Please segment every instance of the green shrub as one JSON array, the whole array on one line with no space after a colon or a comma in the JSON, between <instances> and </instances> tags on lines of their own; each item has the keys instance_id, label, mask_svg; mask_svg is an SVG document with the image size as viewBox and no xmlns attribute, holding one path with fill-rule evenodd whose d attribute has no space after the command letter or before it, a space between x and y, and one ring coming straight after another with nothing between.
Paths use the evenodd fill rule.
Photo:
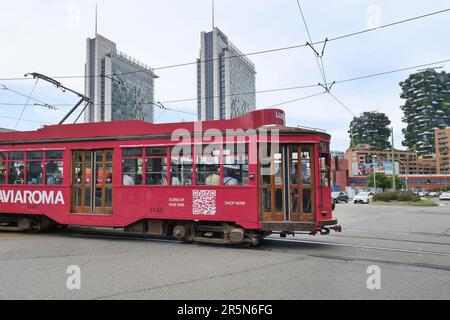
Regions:
<instances>
[{"instance_id":1,"label":"green shrub","mask_svg":"<svg viewBox=\"0 0 450 320\"><path fill-rule=\"evenodd\" d=\"M414 193L410 192L396 191L398 192L389 192L379 193L374 196L373 200L376 201L383 201L387 202L394 201L406 201L417 202L421 201L421 197Z\"/></svg>"}]
</instances>

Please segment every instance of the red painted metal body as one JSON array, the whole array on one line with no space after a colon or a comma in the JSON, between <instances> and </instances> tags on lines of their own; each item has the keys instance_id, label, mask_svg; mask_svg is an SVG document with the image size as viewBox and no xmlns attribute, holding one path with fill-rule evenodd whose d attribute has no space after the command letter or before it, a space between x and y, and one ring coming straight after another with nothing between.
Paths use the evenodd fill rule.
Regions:
<instances>
[{"instance_id":1,"label":"red painted metal body","mask_svg":"<svg viewBox=\"0 0 450 320\"><path fill-rule=\"evenodd\" d=\"M203 133L213 129L224 131L228 129L256 129L272 125L281 127L285 125L284 112L280 110L261 110L233 120L213 121L197 123L153 124L137 121L50 126L33 132L0 133L0 152L44 150L64 150L64 173L61 185L14 185L0 184L0 214L41 215L47 216L58 223L64 225L94 226L101 227L124 227L142 219L233 222L247 229L258 230L262 228L262 214L260 210L258 163L250 163L247 171L256 178L250 179L247 186L170 186L166 185L154 186L123 186L122 181L122 149L126 147L165 146L176 146L179 140L171 141L171 135L175 130L187 132L192 135ZM77 150L99 150L101 149L113 150L113 165L112 186L113 190L112 207L112 214L81 214L72 212L72 151ZM332 220L331 188L321 186L319 171L319 143L330 143L330 138L327 134L303 131L304 133L287 134L279 133L280 144L297 143L314 145L314 203L317 231L321 229L320 222ZM214 190L216 194L216 211L214 215L193 215L193 192L197 190ZM249 131L245 138L250 144L250 153L256 153L256 143L264 140L257 131ZM191 143L201 143L203 138L195 137Z\"/></svg>"}]
</instances>

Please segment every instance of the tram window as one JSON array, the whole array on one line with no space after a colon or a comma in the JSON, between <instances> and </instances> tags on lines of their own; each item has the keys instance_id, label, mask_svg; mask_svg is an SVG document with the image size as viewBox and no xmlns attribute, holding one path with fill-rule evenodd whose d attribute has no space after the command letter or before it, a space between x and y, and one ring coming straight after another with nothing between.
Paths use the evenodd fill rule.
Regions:
<instances>
[{"instance_id":1,"label":"tram window","mask_svg":"<svg viewBox=\"0 0 450 320\"><path fill-rule=\"evenodd\" d=\"M273 169L274 171L275 185L282 185L283 183L282 165L283 159L281 158L283 158L281 153L275 153L274 156L274 160L273 164L274 168Z\"/></svg>"},{"instance_id":2,"label":"tram window","mask_svg":"<svg viewBox=\"0 0 450 320\"><path fill-rule=\"evenodd\" d=\"M197 172L197 185L204 185L215 186L220 185L220 166L218 157L197 157L197 164L196 168Z\"/></svg>"},{"instance_id":3,"label":"tram window","mask_svg":"<svg viewBox=\"0 0 450 320\"><path fill-rule=\"evenodd\" d=\"M30 152L27 152L27 160L43 160L44 153L41 151L34 151Z\"/></svg>"},{"instance_id":4,"label":"tram window","mask_svg":"<svg viewBox=\"0 0 450 320\"><path fill-rule=\"evenodd\" d=\"M297 188L291 190L291 213L299 213L299 189Z\"/></svg>"},{"instance_id":5,"label":"tram window","mask_svg":"<svg viewBox=\"0 0 450 320\"><path fill-rule=\"evenodd\" d=\"M281 189L276 189L275 192L275 211L278 212L282 212L283 210L283 190Z\"/></svg>"},{"instance_id":6,"label":"tram window","mask_svg":"<svg viewBox=\"0 0 450 320\"><path fill-rule=\"evenodd\" d=\"M145 154L147 159L145 160L146 166L146 185L167 185L168 183L167 179L168 165L168 157L167 159L168 151L168 147L148 147Z\"/></svg>"},{"instance_id":7,"label":"tram window","mask_svg":"<svg viewBox=\"0 0 450 320\"><path fill-rule=\"evenodd\" d=\"M146 185L167 185L167 168L168 170L167 162L167 158L147 158L146 161Z\"/></svg>"},{"instance_id":8,"label":"tram window","mask_svg":"<svg viewBox=\"0 0 450 320\"><path fill-rule=\"evenodd\" d=\"M223 184L227 186L237 185L246 186L248 185L249 178L248 165L248 156L225 156L223 160L224 162L223 166L224 170Z\"/></svg>"},{"instance_id":9,"label":"tram window","mask_svg":"<svg viewBox=\"0 0 450 320\"><path fill-rule=\"evenodd\" d=\"M52 160L46 162L46 184L49 185L61 185L63 180L63 162L61 161L56 161Z\"/></svg>"},{"instance_id":10,"label":"tram window","mask_svg":"<svg viewBox=\"0 0 450 320\"><path fill-rule=\"evenodd\" d=\"M43 162L41 161L28 161L27 164L27 184L30 185L41 185L43 181Z\"/></svg>"},{"instance_id":11,"label":"tram window","mask_svg":"<svg viewBox=\"0 0 450 320\"><path fill-rule=\"evenodd\" d=\"M142 185L143 179L143 161L142 157L137 159L127 159L123 160L123 185L127 186L138 185Z\"/></svg>"},{"instance_id":12,"label":"tram window","mask_svg":"<svg viewBox=\"0 0 450 320\"><path fill-rule=\"evenodd\" d=\"M171 185L184 185L182 186L192 185L193 167L193 163L192 158L183 157L181 158L171 158Z\"/></svg>"},{"instance_id":13,"label":"tram window","mask_svg":"<svg viewBox=\"0 0 450 320\"><path fill-rule=\"evenodd\" d=\"M149 157L167 157L167 147L149 147L151 148L146 148L146 156Z\"/></svg>"},{"instance_id":14,"label":"tram window","mask_svg":"<svg viewBox=\"0 0 450 320\"><path fill-rule=\"evenodd\" d=\"M311 184L311 165L310 160L302 160L302 184Z\"/></svg>"},{"instance_id":15,"label":"tram window","mask_svg":"<svg viewBox=\"0 0 450 320\"><path fill-rule=\"evenodd\" d=\"M112 189L111 187L107 187L106 189L105 187L105 207L108 208L112 208Z\"/></svg>"},{"instance_id":16,"label":"tram window","mask_svg":"<svg viewBox=\"0 0 450 320\"><path fill-rule=\"evenodd\" d=\"M112 162L113 160L113 151L107 151L105 154L105 161L108 162Z\"/></svg>"},{"instance_id":17,"label":"tram window","mask_svg":"<svg viewBox=\"0 0 450 320\"><path fill-rule=\"evenodd\" d=\"M248 144L228 144L223 147L223 185L230 186L236 185L247 186L249 181L248 164L249 166L248 148Z\"/></svg>"},{"instance_id":18,"label":"tram window","mask_svg":"<svg viewBox=\"0 0 450 320\"><path fill-rule=\"evenodd\" d=\"M11 152L10 155L10 159L8 160L25 160L25 153L23 152Z\"/></svg>"},{"instance_id":19,"label":"tram window","mask_svg":"<svg viewBox=\"0 0 450 320\"><path fill-rule=\"evenodd\" d=\"M272 211L272 193L271 189L268 189L264 188L263 191L263 211L271 213Z\"/></svg>"},{"instance_id":20,"label":"tram window","mask_svg":"<svg viewBox=\"0 0 450 320\"><path fill-rule=\"evenodd\" d=\"M262 183L266 185L270 185L271 183L271 164L269 163L265 164L263 164L261 165L261 169Z\"/></svg>"},{"instance_id":21,"label":"tram window","mask_svg":"<svg viewBox=\"0 0 450 320\"><path fill-rule=\"evenodd\" d=\"M125 148L127 149L123 149L123 156L124 158L135 157L142 157L143 155L143 148Z\"/></svg>"},{"instance_id":22,"label":"tram window","mask_svg":"<svg viewBox=\"0 0 450 320\"><path fill-rule=\"evenodd\" d=\"M321 186L325 187L329 187L330 185L330 155L328 154L322 154L321 153L319 162L320 170L320 176Z\"/></svg>"},{"instance_id":23,"label":"tram window","mask_svg":"<svg viewBox=\"0 0 450 320\"><path fill-rule=\"evenodd\" d=\"M229 155L248 155L249 146L250 145L241 143L242 144L236 144L231 143L224 145L223 152L223 154L224 156Z\"/></svg>"},{"instance_id":24,"label":"tram window","mask_svg":"<svg viewBox=\"0 0 450 320\"><path fill-rule=\"evenodd\" d=\"M7 168L6 163L7 165L6 159L7 161L7 154L3 152L0 152L0 185L2 185L6 184Z\"/></svg>"},{"instance_id":25,"label":"tram window","mask_svg":"<svg viewBox=\"0 0 450 320\"><path fill-rule=\"evenodd\" d=\"M53 151L46 151L46 159L49 160L62 160L64 157L64 151L55 151L51 150Z\"/></svg>"},{"instance_id":26,"label":"tram window","mask_svg":"<svg viewBox=\"0 0 450 320\"><path fill-rule=\"evenodd\" d=\"M302 192L303 196L302 194L303 213L311 213L312 211L311 205L312 199L312 190L310 189L304 189Z\"/></svg>"},{"instance_id":27,"label":"tram window","mask_svg":"<svg viewBox=\"0 0 450 320\"><path fill-rule=\"evenodd\" d=\"M196 151L196 163L197 181L197 185L202 185L215 186L220 185L220 161L219 157L220 153L220 149L219 146L205 146L203 149L202 146L197 146Z\"/></svg>"},{"instance_id":28,"label":"tram window","mask_svg":"<svg viewBox=\"0 0 450 320\"><path fill-rule=\"evenodd\" d=\"M63 163L64 151L58 151L60 150L55 151L46 151L45 154L46 159L45 166L46 177L45 180L47 185L61 185L63 181ZM80 181L81 183L81 178Z\"/></svg>"},{"instance_id":29,"label":"tram window","mask_svg":"<svg viewBox=\"0 0 450 320\"><path fill-rule=\"evenodd\" d=\"M302 149L302 154L301 152L302 159L309 159L310 157L310 149L305 147L303 148Z\"/></svg>"},{"instance_id":30,"label":"tram window","mask_svg":"<svg viewBox=\"0 0 450 320\"><path fill-rule=\"evenodd\" d=\"M112 184L113 182L113 174L112 163L105 163L105 168L104 166L105 174L105 184Z\"/></svg>"},{"instance_id":31,"label":"tram window","mask_svg":"<svg viewBox=\"0 0 450 320\"><path fill-rule=\"evenodd\" d=\"M87 186L84 190L85 194L84 202L84 206L88 207L91 206L91 188L87 188Z\"/></svg>"},{"instance_id":32,"label":"tram window","mask_svg":"<svg viewBox=\"0 0 450 320\"><path fill-rule=\"evenodd\" d=\"M18 185L22 185L25 184L25 153L23 152L10 152L9 157L9 162L8 167L9 165L8 180L8 184Z\"/></svg>"},{"instance_id":33,"label":"tram window","mask_svg":"<svg viewBox=\"0 0 450 320\"><path fill-rule=\"evenodd\" d=\"M27 185L41 185L43 182L44 163L43 160L44 153L41 151L32 151L27 153L27 161L26 165L27 171Z\"/></svg>"},{"instance_id":34,"label":"tram window","mask_svg":"<svg viewBox=\"0 0 450 320\"><path fill-rule=\"evenodd\" d=\"M170 174L171 178L171 185L176 186L185 186L192 185L193 171L193 161L191 156L192 152L192 148L189 146L185 146L182 148L176 147L172 148L171 155L171 170Z\"/></svg>"}]
</instances>

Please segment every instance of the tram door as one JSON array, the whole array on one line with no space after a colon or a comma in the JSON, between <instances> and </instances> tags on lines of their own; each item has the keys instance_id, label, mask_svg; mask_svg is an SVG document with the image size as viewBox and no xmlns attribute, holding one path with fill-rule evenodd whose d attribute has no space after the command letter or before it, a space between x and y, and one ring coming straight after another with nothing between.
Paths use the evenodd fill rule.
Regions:
<instances>
[{"instance_id":1,"label":"tram door","mask_svg":"<svg viewBox=\"0 0 450 320\"><path fill-rule=\"evenodd\" d=\"M263 221L299 221L308 222L315 221L314 195L314 172L313 145L301 145L297 144L293 145L281 145L275 151L274 149L265 151L267 155L260 154L260 183L261 207L263 214Z\"/></svg>"},{"instance_id":2,"label":"tram door","mask_svg":"<svg viewBox=\"0 0 450 320\"><path fill-rule=\"evenodd\" d=\"M113 178L112 169L113 171L113 150L83 150L81 151L74 151L72 155L72 212L76 213L99 214L112 214Z\"/></svg>"}]
</instances>

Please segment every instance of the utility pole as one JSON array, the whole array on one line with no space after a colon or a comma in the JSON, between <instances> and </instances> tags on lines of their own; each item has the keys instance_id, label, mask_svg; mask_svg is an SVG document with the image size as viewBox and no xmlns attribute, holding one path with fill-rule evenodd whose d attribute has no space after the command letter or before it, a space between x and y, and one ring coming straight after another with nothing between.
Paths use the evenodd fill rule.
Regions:
<instances>
[{"instance_id":1,"label":"utility pole","mask_svg":"<svg viewBox=\"0 0 450 320\"><path fill-rule=\"evenodd\" d=\"M373 160L372 162L374 167L372 168L374 168L373 172L374 176L374 185L375 193L377 192L376 185L376 172L378 167L376 163L375 164ZM376 155L375 154L372 158L376 160L375 162L377 162L378 156Z\"/></svg>"},{"instance_id":2,"label":"utility pole","mask_svg":"<svg viewBox=\"0 0 450 320\"><path fill-rule=\"evenodd\" d=\"M392 186L394 193L396 190L396 178L395 161L395 154L394 137L394 129L392 126L391 130L392 140L392 177Z\"/></svg>"}]
</instances>

